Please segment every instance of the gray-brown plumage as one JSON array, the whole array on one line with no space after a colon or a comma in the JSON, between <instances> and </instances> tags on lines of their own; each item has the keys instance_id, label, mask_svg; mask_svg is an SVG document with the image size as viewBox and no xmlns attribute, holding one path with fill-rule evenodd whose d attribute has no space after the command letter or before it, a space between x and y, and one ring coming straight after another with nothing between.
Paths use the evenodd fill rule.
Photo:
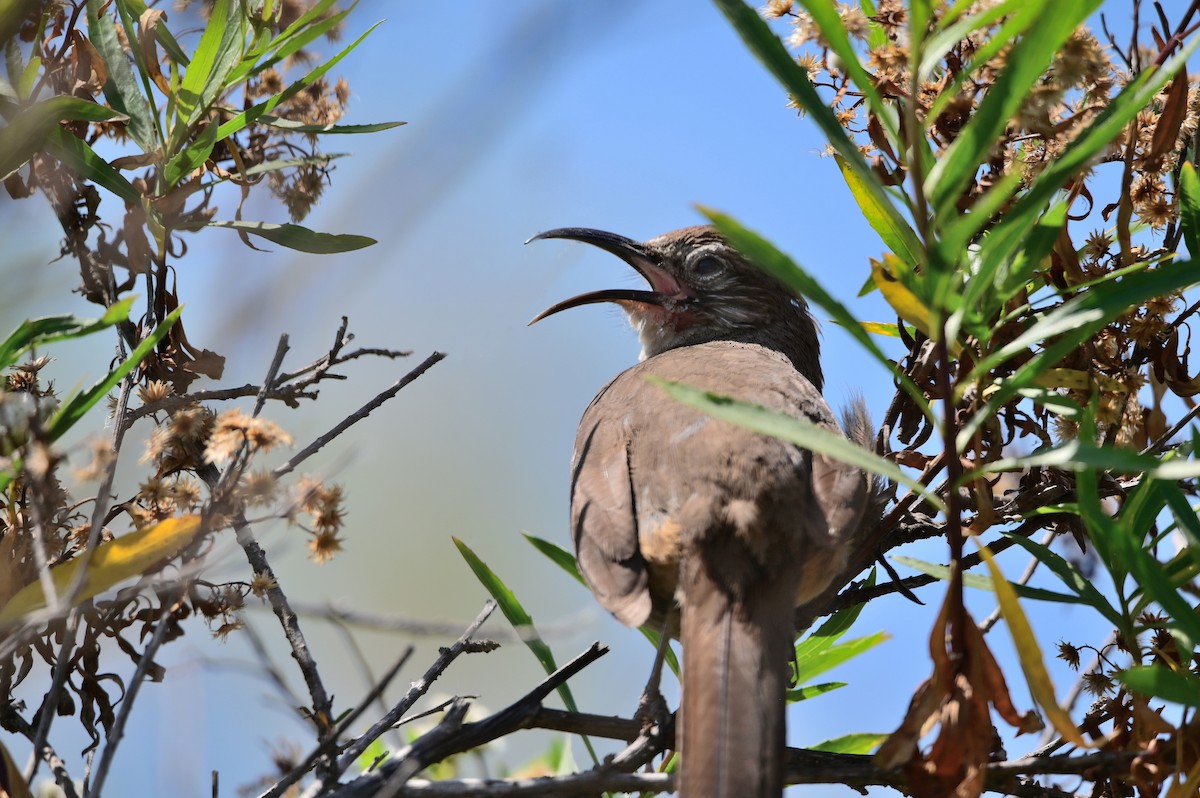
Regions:
<instances>
[{"instance_id":1,"label":"gray-brown plumage","mask_svg":"<svg viewBox=\"0 0 1200 798\"><path fill-rule=\"evenodd\" d=\"M641 243L600 231L572 228L549 231L534 238L568 238L599 246L629 262L650 284L650 291L595 291L557 304L534 320L583 303L616 302L626 310L643 343L642 362L619 375L598 394L582 416L572 461L571 528L580 570L601 604L628 626L652 623L678 633L683 647L682 707L676 735L681 758L679 789L683 798L780 796L783 787L784 707L792 642L794 606L826 588L847 554L839 544L856 529L867 503L868 481L863 472L795 446L715 419L672 400L644 377L651 374L751 402L837 430L837 423L823 398L817 330L803 300L748 263L710 227L691 227Z\"/></svg>"}]
</instances>

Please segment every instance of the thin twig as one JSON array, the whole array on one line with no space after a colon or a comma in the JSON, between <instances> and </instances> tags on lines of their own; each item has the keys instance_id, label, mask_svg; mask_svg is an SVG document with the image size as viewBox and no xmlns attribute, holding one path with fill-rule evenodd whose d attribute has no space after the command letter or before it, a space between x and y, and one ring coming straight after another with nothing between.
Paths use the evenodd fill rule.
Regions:
<instances>
[{"instance_id":1,"label":"thin twig","mask_svg":"<svg viewBox=\"0 0 1200 798\"><path fill-rule=\"evenodd\" d=\"M335 779L355 762L370 745L397 723L428 690L436 680L457 657L471 647L473 636L496 608L495 601L488 600L477 617L467 628L453 645L442 649L438 657L421 678L412 684L408 692L392 709L376 722L361 736L346 746L337 761L329 781ZM317 795L324 788L326 779L320 778L306 794ZM260 798L278 798L282 793L276 786L263 794Z\"/></svg>"},{"instance_id":2,"label":"thin twig","mask_svg":"<svg viewBox=\"0 0 1200 798\"><path fill-rule=\"evenodd\" d=\"M167 630L172 626L166 621L177 603L164 603L154 632L142 653L136 669L125 693L94 772L94 777L85 794L85 798L100 796L115 753L124 735L125 726L141 686L154 663L154 657L165 638Z\"/></svg>"},{"instance_id":3,"label":"thin twig","mask_svg":"<svg viewBox=\"0 0 1200 798\"><path fill-rule=\"evenodd\" d=\"M275 794L281 795L311 770L315 764L334 752L342 735L366 710L373 702L377 700L410 658L415 649L410 645L379 682L378 681L355 709L339 722L338 726L301 762L275 784L267 795Z\"/></svg>"},{"instance_id":4,"label":"thin twig","mask_svg":"<svg viewBox=\"0 0 1200 798\"><path fill-rule=\"evenodd\" d=\"M594 643L587 650L557 670L536 687L511 705L481 721L473 723L462 723L470 704L458 699L438 725L406 748L398 752L379 772L387 774L387 779L379 791L378 798L389 798L397 793L403 785L423 769L456 754L471 750L527 726L541 707L542 701L577 673L608 652L608 648L598 643Z\"/></svg>"},{"instance_id":5,"label":"thin twig","mask_svg":"<svg viewBox=\"0 0 1200 798\"><path fill-rule=\"evenodd\" d=\"M459 635L465 624L461 622L424 620L393 613L378 612L340 605L333 601L321 604L292 601L292 606L299 615L376 631L400 633L413 636L446 638ZM585 610L564 620L537 625L536 637L548 640L577 634L580 627L596 617L593 610ZM488 633L490 638L502 643L526 641L533 632L524 632L508 628L501 628Z\"/></svg>"},{"instance_id":6,"label":"thin twig","mask_svg":"<svg viewBox=\"0 0 1200 798\"><path fill-rule=\"evenodd\" d=\"M274 470L273 475L277 479L291 472L300 464L356 423L366 418L369 414L394 396L401 390L438 362L445 358L445 354L435 351L420 364L390 387L378 395L306 447L282 465Z\"/></svg>"}]
</instances>

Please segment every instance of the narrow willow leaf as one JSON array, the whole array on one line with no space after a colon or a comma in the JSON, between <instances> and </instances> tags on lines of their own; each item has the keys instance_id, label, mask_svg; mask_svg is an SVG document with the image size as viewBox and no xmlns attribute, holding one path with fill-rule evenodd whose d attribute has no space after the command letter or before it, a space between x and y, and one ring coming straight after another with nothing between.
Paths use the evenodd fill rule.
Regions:
<instances>
[{"instance_id":1,"label":"narrow willow leaf","mask_svg":"<svg viewBox=\"0 0 1200 798\"><path fill-rule=\"evenodd\" d=\"M80 555L52 569L51 574L59 600L64 598L85 560L87 564L82 587L73 600L76 605L103 592L132 577L147 574L153 566L173 557L194 541L201 530L200 515L186 515L169 519L97 545L90 558ZM40 581L36 581L19 590L0 610L0 624L11 623L47 605L48 601Z\"/></svg>"},{"instance_id":2,"label":"narrow willow leaf","mask_svg":"<svg viewBox=\"0 0 1200 798\"><path fill-rule=\"evenodd\" d=\"M269 115L265 115L258 118L257 123L293 132L325 135L330 134L360 134L378 132L407 124L401 121L351 125L338 125L334 124L324 125L307 124Z\"/></svg>"},{"instance_id":3,"label":"narrow willow leaf","mask_svg":"<svg viewBox=\"0 0 1200 798\"><path fill-rule=\"evenodd\" d=\"M783 86L798 106L811 116L823 133L825 138L862 182L864 188L876 197L876 205L884 211L895 215L895 225L907 224L888 198L886 190L854 142L850 139L826 101L819 95L808 76L806 69L798 64L769 26L759 15L756 9L739 0L715 0L716 4L732 25L747 47Z\"/></svg>"},{"instance_id":4,"label":"narrow willow leaf","mask_svg":"<svg viewBox=\"0 0 1200 798\"><path fill-rule=\"evenodd\" d=\"M937 495L904 472L892 462L862 448L840 435L820 426L756 405L740 402L731 398L695 387L665 380L651 375L647 379L662 388L673 398L716 418L774 437L789 441L811 451L822 454L905 485L938 509L944 509L944 503Z\"/></svg>"},{"instance_id":5,"label":"narrow willow leaf","mask_svg":"<svg viewBox=\"0 0 1200 798\"><path fill-rule=\"evenodd\" d=\"M60 95L35 104L14 115L0 131L0 179L6 178L29 161L32 156L44 148L49 137L60 130L59 123L66 120L94 122L127 118L123 114L96 103L70 96Z\"/></svg>"},{"instance_id":6,"label":"narrow willow leaf","mask_svg":"<svg viewBox=\"0 0 1200 798\"><path fill-rule=\"evenodd\" d=\"M900 141L899 124L894 106L885 104L876 88L874 76L870 75L862 65L857 52L841 19L838 6L831 0L799 0L801 4L809 14L812 21L820 32L823 44L835 53L840 61L840 67L851 79L867 102L871 113L882 125L893 142Z\"/></svg>"},{"instance_id":7,"label":"narrow willow leaf","mask_svg":"<svg viewBox=\"0 0 1200 798\"><path fill-rule=\"evenodd\" d=\"M872 334L896 338L900 337L899 325L893 323L871 322L860 322L863 329ZM915 332L915 328L909 328L905 326L910 335ZM839 323L835 320L831 320L835 324Z\"/></svg>"},{"instance_id":8,"label":"narrow willow leaf","mask_svg":"<svg viewBox=\"0 0 1200 798\"><path fill-rule=\"evenodd\" d=\"M104 159L97 154L83 141L59 127L55 127L49 134L46 143L46 150L69 169L73 170L78 176L106 189L132 205L138 205L142 198L137 189Z\"/></svg>"},{"instance_id":9,"label":"narrow willow leaf","mask_svg":"<svg viewBox=\"0 0 1200 798\"><path fill-rule=\"evenodd\" d=\"M321 78L355 48L382 23L380 21L371 27L332 58L328 59L278 94L238 114L221 125L217 135L219 141L238 132L265 115L269 115L278 106Z\"/></svg>"},{"instance_id":10,"label":"narrow willow leaf","mask_svg":"<svg viewBox=\"0 0 1200 798\"><path fill-rule=\"evenodd\" d=\"M163 178L167 185L174 186L184 179L208 160L217 142L217 125L210 122L199 135L165 165L163 169Z\"/></svg>"},{"instance_id":11,"label":"narrow willow leaf","mask_svg":"<svg viewBox=\"0 0 1200 798\"><path fill-rule=\"evenodd\" d=\"M1083 736L1067 712L1058 703L1054 687L1046 667L1040 647L1012 586L1004 577L988 548L980 543L979 550L991 573L1000 610L1012 637L1021 666L1033 697L1041 707L1055 729L1065 740L1081 748L1093 747Z\"/></svg>"},{"instance_id":12,"label":"narrow willow leaf","mask_svg":"<svg viewBox=\"0 0 1200 798\"><path fill-rule=\"evenodd\" d=\"M525 539L539 551L580 583L586 585L575 559L571 553L551 542L535 536L525 533ZM638 628L656 650L658 646L660 630L648 624ZM664 653L666 663L673 673L678 676L680 672L678 660L673 650L668 647Z\"/></svg>"},{"instance_id":13,"label":"narrow willow leaf","mask_svg":"<svg viewBox=\"0 0 1200 798\"><path fill-rule=\"evenodd\" d=\"M131 296L113 303L99 319L81 319L72 315L63 315L39 318L23 321L0 346L0 370L11 366L30 348L69 339L78 338L112 326L127 319L132 305L137 297Z\"/></svg>"},{"instance_id":14,"label":"narrow willow leaf","mask_svg":"<svg viewBox=\"0 0 1200 798\"><path fill-rule=\"evenodd\" d=\"M88 38L104 59L110 76L103 89L105 98L114 109L128 116L129 120L127 127L129 134L144 152L154 152L157 148L154 123L150 106L140 89L117 35L116 23L107 14L100 15L105 0L88 0L87 7Z\"/></svg>"},{"instance_id":15,"label":"narrow willow leaf","mask_svg":"<svg viewBox=\"0 0 1200 798\"><path fill-rule=\"evenodd\" d=\"M1192 163L1186 161L1181 167L1179 179L1180 199L1180 222L1187 250L1191 258L1200 258L1200 180Z\"/></svg>"},{"instance_id":16,"label":"narrow willow leaf","mask_svg":"<svg viewBox=\"0 0 1200 798\"><path fill-rule=\"evenodd\" d=\"M756 266L765 271L793 292L810 300L825 311L889 371L923 411L927 413L929 404L924 395L904 372L897 370L892 362L849 310L834 298L807 272L763 237L745 227L728 215L712 209L701 207L701 211L730 243Z\"/></svg>"},{"instance_id":17,"label":"narrow willow leaf","mask_svg":"<svg viewBox=\"0 0 1200 798\"><path fill-rule=\"evenodd\" d=\"M1028 551L1042 564L1051 570L1065 585L1079 596L1084 602L1098 611L1115 626L1120 626L1122 622L1120 614L1112 605L1075 566L1052 550L1042 544L1020 535L1003 533L1012 541Z\"/></svg>"},{"instance_id":18,"label":"narrow willow leaf","mask_svg":"<svg viewBox=\"0 0 1200 798\"><path fill-rule=\"evenodd\" d=\"M47 423L46 433L49 441L57 440L124 378L156 347L178 320L183 310L182 304L171 312L155 330L138 344L126 360L114 369L103 379L84 392L72 396L63 402Z\"/></svg>"},{"instance_id":19,"label":"narrow willow leaf","mask_svg":"<svg viewBox=\"0 0 1200 798\"><path fill-rule=\"evenodd\" d=\"M796 682L802 684L852 659L891 638L886 632L881 631L873 634L834 645L817 655L810 658L797 668L795 676Z\"/></svg>"},{"instance_id":20,"label":"narrow willow leaf","mask_svg":"<svg viewBox=\"0 0 1200 798\"><path fill-rule=\"evenodd\" d=\"M1054 447L1037 450L1028 455L998 460L977 470L973 474L1017 471L1032 467L1055 467L1077 471L1086 470L1110 471L1129 474L1140 473L1150 479L1184 479L1200 476L1200 460L1184 457L1171 457L1162 459L1119 446L1101 445L1075 438Z\"/></svg>"},{"instance_id":21,"label":"narrow willow leaf","mask_svg":"<svg viewBox=\"0 0 1200 798\"><path fill-rule=\"evenodd\" d=\"M1019 390L1032 384L1036 378L1129 308L1176 290L1185 290L1200 283L1200 275L1190 261L1175 261L1127 275L1120 279L1096 284L1044 315L1009 343L981 359L961 386L973 385L1009 359L1040 345L1042 349L1027 359L988 399L987 403L960 431L957 442L960 450L968 445L975 431Z\"/></svg>"},{"instance_id":22,"label":"narrow willow leaf","mask_svg":"<svg viewBox=\"0 0 1200 798\"><path fill-rule=\"evenodd\" d=\"M177 130L182 131L172 137L177 146L182 144L183 132L190 128L206 113L225 85L226 78L240 60L245 42L246 21L242 5L232 0L215 0L203 33L184 75L176 96L182 124Z\"/></svg>"},{"instance_id":23,"label":"narrow willow leaf","mask_svg":"<svg viewBox=\"0 0 1200 798\"><path fill-rule=\"evenodd\" d=\"M1161 664L1135 666L1115 674L1118 681L1130 689L1141 694L1192 707L1200 707L1200 676L1187 671L1174 671Z\"/></svg>"},{"instance_id":24,"label":"narrow willow leaf","mask_svg":"<svg viewBox=\"0 0 1200 798\"><path fill-rule=\"evenodd\" d=\"M1059 0L1053 4L1028 4L1038 10L1038 18L1015 45L1005 61L1005 67L949 148L937 161L926 181L926 190L940 219L949 221L957 215L957 201L993 148L997 140L1031 90L1050 64L1055 54L1072 33L1100 4L1101 0Z\"/></svg>"},{"instance_id":25,"label":"narrow willow leaf","mask_svg":"<svg viewBox=\"0 0 1200 798\"><path fill-rule=\"evenodd\" d=\"M377 243L375 239L360 235L319 233L299 225L241 221L211 221L205 226L235 229L260 237L279 245L296 250L316 254L330 254L346 252L361 249Z\"/></svg>"},{"instance_id":26,"label":"narrow willow leaf","mask_svg":"<svg viewBox=\"0 0 1200 798\"><path fill-rule=\"evenodd\" d=\"M1178 531L1187 541L1186 553L1196 565L1200 567L1200 519L1197 515L1196 509L1192 507L1183 492L1173 482L1163 482L1161 486L1167 503L1170 508L1175 519Z\"/></svg>"},{"instance_id":27,"label":"narrow willow leaf","mask_svg":"<svg viewBox=\"0 0 1200 798\"><path fill-rule=\"evenodd\" d=\"M839 754L865 755L874 752L889 736L888 734L868 733L853 733L821 742L811 747L810 750Z\"/></svg>"},{"instance_id":28,"label":"narrow willow leaf","mask_svg":"<svg viewBox=\"0 0 1200 798\"><path fill-rule=\"evenodd\" d=\"M793 689L787 691L786 696L788 703L793 703L809 699L828 692L847 686L847 683L841 682L828 682L815 685L805 686Z\"/></svg>"},{"instance_id":29,"label":"narrow willow leaf","mask_svg":"<svg viewBox=\"0 0 1200 798\"><path fill-rule=\"evenodd\" d=\"M835 155L836 162L851 193L868 223L890 250L911 268L915 268L924 260L922 247L916 233L892 207L883 207L879 204L887 200L887 194L881 195L870 187L854 169L839 155Z\"/></svg>"},{"instance_id":30,"label":"narrow willow leaf","mask_svg":"<svg viewBox=\"0 0 1200 798\"><path fill-rule=\"evenodd\" d=\"M582 584L586 584L579 570L574 555L556 544L536 536L523 532L523 537L536 549L564 571Z\"/></svg>"},{"instance_id":31,"label":"narrow willow leaf","mask_svg":"<svg viewBox=\"0 0 1200 798\"><path fill-rule=\"evenodd\" d=\"M290 57L313 41L340 26L357 3L346 9L314 22L324 11L318 9L328 9L334 4L329 0L322 0L277 37L263 44L254 55L249 53L231 74L229 80L235 83L239 82L249 76L256 75ZM260 55L271 51L270 57L260 60ZM318 11L317 15L313 16L313 11Z\"/></svg>"},{"instance_id":32,"label":"narrow willow leaf","mask_svg":"<svg viewBox=\"0 0 1200 798\"><path fill-rule=\"evenodd\" d=\"M845 608L834 613L819 627L795 646L793 660L798 663L803 663L809 658L826 650L842 637L852 626L865 606L865 602ZM876 582L876 569L873 567L863 585L868 588L873 587Z\"/></svg>"},{"instance_id":33,"label":"narrow willow leaf","mask_svg":"<svg viewBox=\"0 0 1200 798\"><path fill-rule=\"evenodd\" d=\"M1088 604L1078 596L1010 582L1010 587L1024 598L1060 603L1079 604ZM943 581L949 581L952 572L948 566L934 563L902 555L892 555L891 560ZM995 593L995 587L991 578L983 575L967 571L962 574L963 584L968 587Z\"/></svg>"},{"instance_id":34,"label":"narrow willow leaf","mask_svg":"<svg viewBox=\"0 0 1200 798\"><path fill-rule=\"evenodd\" d=\"M481 584L497 603L501 611L548 675L558 669L552 651L537 632L531 617L512 591L507 586L466 544L456 537L451 537L454 544ZM568 685L563 683L557 691L568 711L578 712L578 708ZM596 757L587 736L581 736L595 761Z\"/></svg>"}]
</instances>

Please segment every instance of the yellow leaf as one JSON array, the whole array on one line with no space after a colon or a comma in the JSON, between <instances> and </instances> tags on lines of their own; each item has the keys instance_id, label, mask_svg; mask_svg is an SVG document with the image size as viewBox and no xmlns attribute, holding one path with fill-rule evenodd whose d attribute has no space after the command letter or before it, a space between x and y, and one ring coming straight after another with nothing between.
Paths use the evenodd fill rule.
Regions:
<instances>
[{"instance_id":1,"label":"yellow leaf","mask_svg":"<svg viewBox=\"0 0 1200 798\"><path fill-rule=\"evenodd\" d=\"M21 769L16 765L6 747L0 742L0 795L4 798L32 798L32 794L22 775Z\"/></svg>"},{"instance_id":2,"label":"yellow leaf","mask_svg":"<svg viewBox=\"0 0 1200 798\"><path fill-rule=\"evenodd\" d=\"M907 266L897 257L891 253L884 253L882 261L871 259L872 274L876 284L887 301L902 319L912 324L930 338L935 338L933 315L917 296L900 281L900 275L907 271Z\"/></svg>"},{"instance_id":3,"label":"yellow leaf","mask_svg":"<svg viewBox=\"0 0 1200 798\"><path fill-rule=\"evenodd\" d=\"M877 322L861 322L861 326L869 333L894 337L899 337L898 325L894 324Z\"/></svg>"},{"instance_id":4,"label":"yellow leaf","mask_svg":"<svg viewBox=\"0 0 1200 798\"><path fill-rule=\"evenodd\" d=\"M1095 746L1085 739L1066 711L1058 704L1054 687L1045 666L1042 652L1026 616L1021 607L1014 589L1001 572L990 551L984 544L978 543L980 552L989 569L1001 612L1009 629L1016 648L1021 666L1034 699L1042 708L1050 722L1063 739L1079 747L1087 748Z\"/></svg>"},{"instance_id":5,"label":"yellow leaf","mask_svg":"<svg viewBox=\"0 0 1200 798\"><path fill-rule=\"evenodd\" d=\"M86 576L74 603L78 603L101 593L130 577L144 574L155 564L174 556L194 540L200 529L200 515L188 515L165 520L159 523L125 535L97 546L87 564ZM0 624L15 621L27 614L46 606L47 602L41 584L39 580L18 591L0 610ZM52 569L51 573L57 594L61 597L70 587L83 561L81 556Z\"/></svg>"},{"instance_id":6,"label":"yellow leaf","mask_svg":"<svg viewBox=\"0 0 1200 798\"><path fill-rule=\"evenodd\" d=\"M1107 391L1116 392L1127 392L1127 387L1117 380L1108 376L1075 369L1061 368L1050 369L1034 378L1034 383L1046 388L1066 388L1076 390L1088 390L1095 386Z\"/></svg>"}]
</instances>

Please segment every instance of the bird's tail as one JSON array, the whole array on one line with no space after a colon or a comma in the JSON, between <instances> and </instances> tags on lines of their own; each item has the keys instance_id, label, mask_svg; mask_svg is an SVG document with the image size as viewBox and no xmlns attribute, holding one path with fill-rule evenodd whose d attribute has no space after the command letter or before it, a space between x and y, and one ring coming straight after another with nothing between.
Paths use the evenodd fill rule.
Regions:
<instances>
[{"instance_id":1,"label":"bird's tail","mask_svg":"<svg viewBox=\"0 0 1200 798\"><path fill-rule=\"evenodd\" d=\"M794 590L782 582L775 591L758 584L747 603L736 602L722 585L712 579L702 561L684 564L694 574L681 574L682 596L681 640L683 647L683 688L677 744L681 756L679 790L680 798L779 798L783 790L785 731L785 694L793 637L792 614Z\"/></svg>"},{"instance_id":2,"label":"bird's tail","mask_svg":"<svg viewBox=\"0 0 1200 798\"><path fill-rule=\"evenodd\" d=\"M872 452L876 450L875 441L876 432L864 399L860 394L852 398L849 404L842 408L841 421L844 434L848 439L862 448ZM860 521L860 527L874 526L881 519L890 494L894 486L882 476L872 475L867 489L867 503Z\"/></svg>"}]
</instances>

